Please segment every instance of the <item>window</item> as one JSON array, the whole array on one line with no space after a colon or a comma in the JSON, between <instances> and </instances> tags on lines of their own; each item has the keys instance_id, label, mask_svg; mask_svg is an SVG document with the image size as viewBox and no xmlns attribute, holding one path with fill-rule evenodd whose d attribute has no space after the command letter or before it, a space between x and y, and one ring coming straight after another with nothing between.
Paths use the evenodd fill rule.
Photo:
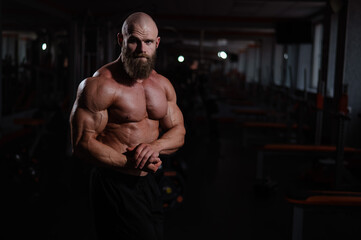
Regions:
<instances>
[{"instance_id":1,"label":"window","mask_svg":"<svg viewBox=\"0 0 361 240\"><path fill-rule=\"evenodd\" d=\"M314 33L313 52L313 60L312 71L311 88L317 89L320 73L322 54L322 43L323 29L323 25L321 24L316 24L315 27Z\"/></svg>"},{"instance_id":2,"label":"window","mask_svg":"<svg viewBox=\"0 0 361 240\"><path fill-rule=\"evenodd\" d=\"M338 21L338 15L334 13L331 17L331 22L329 50L328 66L327 83L326 96L331 97L335 96L334 95L334 87L335 75L336 55L337 41Z\"/></svg>"},{"instance_id":3,"label":"window","mask_svg":"<svg viewBox=\"0 0 361 240\"><path fill-rule=\"evenodd\" d=\"M296 86L298 90L304 90L308 91L308 90L310 86L310 79L311 73L310 69L311 69L312 49L312 45L310 44L301 44L299 47L298 71L297 76L297 86Z\"/></svg>"},{"instance_id":4,"label":"window","mask_svg":"<svg viewBox=\"0 0 361 240\"><path fill-rule=\"evenodd\" d=\"M284 46L279 44L278 43L275 47L274 62L274 69L273 74L274 84L277 85L281 85L282 81L283 68L284 50Z\"/></svg>"}]
</instances>

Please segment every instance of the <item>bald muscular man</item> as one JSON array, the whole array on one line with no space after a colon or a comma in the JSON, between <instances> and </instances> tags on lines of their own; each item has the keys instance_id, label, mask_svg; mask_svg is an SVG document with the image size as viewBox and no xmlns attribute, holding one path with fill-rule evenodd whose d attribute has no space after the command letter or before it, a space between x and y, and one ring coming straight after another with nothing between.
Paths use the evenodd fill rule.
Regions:
<instances>
[{"instance_id":1,"label":"bald muscular man","mask_svg":"<svg viewBox=\"0 0 361 240\"><path fill-rule=\"evenodd\" d=\"M121 51L120 56L114 61L103 66L95 72L93 76L85 79L79 85L76 99L74 103L70 118L73 151L73 155L95 166L91 187L96 229L98 234L98 239L162 239L163 229L162 203L160 197L160 192L153 176L162 163L159 155L175 153L184 143L185 133L184 121L182 113L177 105L175 91L169 80L156 72L153 68L156 57L156 51L160 42L157 26L150 16L141 12L137 12L130 15L123 24L121 31L117 36Z\"/></svg>"}]
</instances>

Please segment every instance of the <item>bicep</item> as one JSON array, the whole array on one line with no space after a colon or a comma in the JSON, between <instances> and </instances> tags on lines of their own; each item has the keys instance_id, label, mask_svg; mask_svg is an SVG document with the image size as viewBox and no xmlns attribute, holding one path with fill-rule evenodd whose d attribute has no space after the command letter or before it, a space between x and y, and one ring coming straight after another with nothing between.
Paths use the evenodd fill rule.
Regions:
<instances>
[{"instance_id":1,"label":"bicep","mask_svg":"<svg viewBox=\"0 0 361 240\"><path fill-rule=\"evenodd\" d=\"M79 142L83 140L84 141L91 137L96 138L104 129L107 123L108 119L107 109L111 103L113 95L108 91L104 84L99 84L100 79L98 81L94 78L84 80L80 83L78 89L77 98L74 104L71 115L71 128L73 145L78 145Z\"/></svg>"},{"instance_id":2,"label":"bicep","mask_svg":"<svg viewBox=\"0 0 361 240\"><path fill-rule=\"evenodd\" d=\"M178 125L180 125L182 126L184 121L182 113L179 108L175 103L169 102L168 103L168 109L167 114L160 122L162 129L167 130L174 127Z\"/></svg>"},{"instance_id":3,"label":"bicep","mask_svg":"<svg viewBox=\"0 0 361 240\"><path fill-rule=\"evenodd\" d=\"M182 126L183 128L184 122L183 115L180 109L177 104L177 100L176 93L173 87L169 81L167 81L165 85L166 96L167 100L167 113L166 115L160 122L162 129L166 130L172 128L176 126Z\"/></svg>"}]
</instances>

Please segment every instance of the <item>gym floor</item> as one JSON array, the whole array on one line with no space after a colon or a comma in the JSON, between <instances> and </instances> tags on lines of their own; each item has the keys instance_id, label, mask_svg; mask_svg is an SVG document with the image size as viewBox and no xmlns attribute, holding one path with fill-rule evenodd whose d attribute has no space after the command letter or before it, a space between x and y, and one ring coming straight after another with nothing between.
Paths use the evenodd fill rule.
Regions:
<instances>
[{"instance_id":1,"label":"gym floor","mask_svg":"<svg viewBox=\"0 0 361 240\"><path fill-rule=\"evenodd\" d=\"M169 209L166 213L165 230L165 240L204 239L291 239L292 233L292 207L285 199L285 192L305 164L300 162L269 161L273 164L268 166L272 173L272 180L276 182L275 188L267 194L261 196L255 193L254 188L256 172L255 152L250 148L242 148L237 132L237 127L231 123L220 123L213 125L201 118L195 118L187 123L188 131L186 144L181 152L181 160L184 164L185 191L183 203L177 208ZM43 186L46 190L46 197L39 201L30 199L11 202L11 206L6 217L6 227L2 239L19 239L25 237L35 237L48 240L83 239L95 240L91 219L87 206L87 200L84 193L76 193L69 191L71 182L71 158L61 162L61 156L57 156L53 161L55 171L47 176L52 187ZM314 211L305 213L304 234L304 239L360 239L360 231L361 215L359 210L335 210L329 211ZM228 116L229 112L221 112L219 116ZM73 199L79 199L76 204L71 203ZM221 110L227 107L220 102Z\"/></svg>"},{"instance_id":2,"label":"gym floor","mask_svg":"<svg viewBox=\"0 0 361 240\"><path fill-rule=\"evenodd\" d=\"M184 205L180 208L169 212L166 224L166 239L185 239L191 236L201 239L265 239L265 237L275 239L290 239L291 233L291 223L290 206L287 206L281 193L277 192L266 197L257 197L254 192L255 176L256 165L254 152L240 147L241 142L235 131L237 127L229 123L218 123L217 129L207 129L212 132L207 135L206 129L197 128L198 132L191 135L193 149L187 160L189 167L189 174L187 180L187 188ZM217 138L211 138L215 130L219 134ZM198 126L207 126L202 123Z\"/></svg>"},{"instance_id":3,"label":"gym floor","mask_svg":"<svg viewBox=\"0 0 361 240\"><path fill-rule=\"evenodd\" d=\"M292 226L293 208L285 199L286 194L290 188L296 184L301 174L312 166L312 161L304 161L304 157L292 157L290 162L290 157L271 157L264 165L270 175L269 183L273 187L267 192L256 192L254 187L256 183L256 153L253 148L242 148L237 125L228 122L224 123L218 122L216 128L197 128L197 132L191 134L191 148L188 161L189 167L189 175L187 181L187 192L183 207L169 212L166 224L166 239L186 239L192 236L199 239L292 239ZM360 239L361 233L358 226L361 222L361 212L358 208L347 209L307 210L304 215L303 239ZM230 117L226 104L219 102L221 111L219 117ZM218 136L212 137L217 130ZM205 124L200 124L196 126L208 126ZM210 130L210 134L206 133Z\"/></svg>"},{"instance_id":4,"label":"gym floor","mask_svg":"<svg viewBox=\"0 0 361 240\"><path fill-rule=\"evenodd\" d=\"M201 137L194 141L196 144L194 153L189 155L189 175L187 181L187 192L184 204L181 208L169 212L166 224L166 239L182 240L194 236L194 239L250 239L254 240L269 239L292 239L292 206L285 200L286 192L299 172L296 164L286 164L282 161L272 162L272 181L276 182L276 187L267 194L263 195L257 194L254 189L256 170L255 152L250 149L242 149L234 131L233 127L228 123L220 126L219 146L219 156L217 157L216 149L209 140ZM340 209L330 211L306 211L304 217L304 239L359 239L361 235L358 227L361 222L360 211ZM302 162L298 162L298 166L303 166ZM200 137L206 134L199 134Z\"/></svg>"}]
</instances>

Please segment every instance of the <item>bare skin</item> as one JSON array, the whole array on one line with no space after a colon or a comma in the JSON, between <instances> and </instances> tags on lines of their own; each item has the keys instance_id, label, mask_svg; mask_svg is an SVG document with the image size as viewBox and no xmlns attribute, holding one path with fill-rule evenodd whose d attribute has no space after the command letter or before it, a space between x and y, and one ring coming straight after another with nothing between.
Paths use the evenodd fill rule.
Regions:
<instances>
[{"instance_id":1,"label":"bare skin","mask_svg":"<svg viewBox=\"0 0 361 240\"><path fill-rule=\"evenodd\" d=\"M98 69L93 76L82 81L79 85L77 95L70 118L73 150L74 154L80 158L100 166L106 167L129 174L143 176L149 172L156 172L162 163L159 157L160 154L170 154L178 150L184 143L185 130L183 116L176 102L176 95L173 87L168 79L152 70L147 77L140 79L133 79L124 68L121 56L116 60ZM123 26L122 34L118 33L118 43L134 55L137 61L149 61L148 56L153 56L160 41L157 28L152 19L147 15L139 13L127 19Z\"/></svg>"}]
</instances>

